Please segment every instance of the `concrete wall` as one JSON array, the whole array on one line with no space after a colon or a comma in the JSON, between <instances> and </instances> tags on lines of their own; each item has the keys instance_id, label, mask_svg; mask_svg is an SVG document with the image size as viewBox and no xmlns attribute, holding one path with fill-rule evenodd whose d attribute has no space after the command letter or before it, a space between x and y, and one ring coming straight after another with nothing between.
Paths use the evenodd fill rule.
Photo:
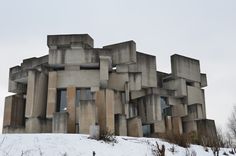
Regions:
<instances>
[{"instance_id":1,"label":"concrete wall","mask_svg":"<svg viewBox=\"0 0 236 156\"><path fill-rule=\"evenodd\" d=\"M68 123L68 113L66 112L57 112L53 114L52 127L52 132L55 133L67 133L68 131L68 127L67 129Z\"/></svg>"},{"instance_id":2,"label":"concrete wall","mask_svg":"<svg viewBox=\"0 0 236 156\"><path fill-rule=\"evenodd\" d=\"M76 98L76 88L72 86L69 86L67 89L67 104L68 120L68 133L75 133L76 131L76 126L75 128L76 122L75 106Z\"/></svg>"},{"instance_id":3,"label":"concrete wall","mask_svg":"<svg viewBox=\"0 0 236 156\"><path fill-rule=\"evenodd\" d=\"M106 46L102 47L106 49L111 49L112 51L112 61L115 65L118 64L128 64L136 62L136 43L133 41L126 41L128 42L124 42L116 44Z\"/></svg>"},{"instance_id":4,"label":"concrete wall","mask_svg":"<svg viewBox=\"0 0 236 156\"><path fill-rule=\"evenodd\" d=\"M32 70L28 71L28 79L26 103L26 110L25 115L27 118L34 117L45 117L46 115L46 110L47 96L47 92L48 78L46 74L42 72L39 72L35 70Z\"/></svg>"},{"instance_id":5,"label":"concrete wall","mask_svg":"<svg viewBox=\"0 0 236 156\"><path fill-rule=\"evenodd\" d=\"M201 81L200 70L200 65L199 61L194 59L179 55L176 54L171 56L171 70L174 77L179 77L187 79L187 80L199 82Z\"/></svg>"},{"instance_id":6,"label":"concrete wall","mask_svg":"<svg viewBox=\"0 0 236 156\"><path fill-rule=\"evenodd\" d=\"M25 116L24 118L25 108L25 98L24 100L23 95L13 95L5 98L5 102L4 115L3 125L4 127L8 126L19 127L24 126L25 122Z\"/></svg>"},{"instance_id":7,"label":"concrete wall","mask_svg":"<svg viewBox=\"0 0 236 156\"><path fill-rule=\"evenodd\" d=\"M108 130L112 132L116 131L115 130L115 126L114 111L114 93L112 90L106 89L102 89L104 90L97 91L96 94L96 104L97 108L98 124L100 125L101 131L102 132Z\"/></svg>"},{"instance_id":8,"label":"concrete wall","mask_svg":"<svg viewBox=\"0 0 236 156\"><path fill-rule=\"evenodd\" d=\"M203 104L204 102L204 100L201 89L196 87L188 86L187 87L187 92L188 96L187 97L187 101L188 105L195 104Z\"/></svg>"},{"instance_id":9,"label":"concrete wall","mask_svg":"<svg viewBox=\"0 0 236 156\"><path fill-rule=\"evenodd\" d=\"M121 114L116 114L115 117L115 134L121 136L127 136L127 123L126 116Z\"/></svg>"},{"instance_id":10,"label":"concrete wall","mask_svg":"<svg viewBox=\"0 0 236 156\"><path fill-rule=\"evenodd\" d=\"M133 118L127 119L127 125L128 131L127 129L128 133L127 132L128 136L139 137L143 137L142 123L140 118L139 117L135 117Z\"/></svg>"}]
</instances>

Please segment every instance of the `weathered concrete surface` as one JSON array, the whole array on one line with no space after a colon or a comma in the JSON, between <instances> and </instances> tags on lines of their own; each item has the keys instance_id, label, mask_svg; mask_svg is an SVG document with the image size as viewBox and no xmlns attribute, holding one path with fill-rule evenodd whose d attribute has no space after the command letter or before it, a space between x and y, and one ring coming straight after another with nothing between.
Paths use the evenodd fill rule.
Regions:
<instances>
[{"instance_id":1,"label":"weathered concrete surface","mask_svg":"<svg viewBox=\"0 0 236 156\"><path fill-rule=\"evenodd\" d=\"M94 101L84 100L82 101L80 101L79 112L79 133L85 134L89 134L90 127L91 125L95 125L96 121L96 110L95 103Z\"/></svg>"},{"instance_id":2,"label":"weathered concrete surface","mask_svg":"<svg viewBox=\"0 0 236 156\"><path fill-rule=\"evenodd\" d=\"M84 88L95 87L100 85L100 80L99 76L100 74L99 70L82 70L78 71L58 71L57 74L57 88L65 88L68 86L74 86L80 88L78 87Z\"/></svg>"},{"instance_id":3,"label":"weathered concrete surface","mask_svg":"<svg viewBox=\"0 0 236 156\"><path fill-rule=\"evenodd\" d=\"M187 86L187 94L188 92L187 101L188 105L195 104L202 104L204 103L203 98L202 92L201 89L197 88L198 87Z\"/></svg>"},{"instance_id":4,"label":"weathered concrete surface","mask_svg":"<svg viewBox=\"0 0 236 156\"><path fill-rule=\"evenodd\" d=\"M121 136L127 136L127 123L126 116L121 114L116 114L115 117L115 134Z\"/></svg>"},{"instance_id":5,"label":"weathered concrete surface","mask_svg":"<svg viewBox=\"0 0 236 156\"><path fill-rule=\"evenodd\" d=\"M201 81L200 70L200 65L199 61L194 59L179 55L176 54L171 56L171 70L174 77L179 77L184 78L188 80L199 82Z\"/></svg>"},{"instance_id":6,"label":"weathered concrete surface","mask_svg":"<svg viewBox=\"0 0 236 156\"><path fill-rule=\"evenodd\" d=\"M47 92L48 78L46 74L42 72L39 72L35 70L30 70L28 73L28 79L27 92L26 103L26 107L25 116L29 118L32 117L45 117L46 115L46 110L47 96Z\"/></svg>"},{"instance_id":7,"label":"weathered concrete surface","mask_svg":"<svg viewBox=\"0 0 236 156\"><path fill-rule=\"evenodd\" d=\"M127 128L128 128L127 132L128 136L139 137L143 137L142 123L140 118L139 117L135 117L133 118L127 119Z\"/></svg>"},{"instance_id":8,"label":"weathered concrete surface","mask_svg":"<svg viewBox=\"0 0 236 156\"><path fill-rule=\"evenodd\" d=\"M96 93L96 104L97 108L98 122L99 126L100 124L101 132L108 131L106 130L113 132L115 131L115 127L114 110L114 91L108 89L104 89L97 92Z\"/></svg>"},{"instance_id":9,"label":"weathered concrete surface","mask_svg":"<svg viewBox=\"0 0 236 156\"><path fill-rule=\"evenodd\" d=\"M160 121L156 121L154 124L154 133L165 133L166 131L165 125L165 121L163 120L158 120Z\"/></svg>"},{"instance_id":10,"label":"weathered concrete surface","mask_svg":"<svg viewBox=\"0 0 236 156\"><path fill-rule=\"evenodd\" d=\"M25 116L24 118L25 110L25 98L24 100L23 95L13 95L5 98L4 118L3 123L3 127L10 126L17 127L24 126L25 122Z\"/></svg>"},{"instance_id":11,"label":"weathered concrete surface","mask_svg":"<svg viewBox=\"0 0 236 156\"><path fill-rule=\"evenodd\" d=\"M47 118L51 118L52 120L53 116L53 115L56 111L57 95L57 72L49 72L48 75L48 88L47 105L47 109L46 116Z\"/></svg>"},{"instance_id":12,"label":"weathered concrete surface","mask_svg":"<svg viewBox=\"0 0 236 156\"><path fill-rule=\"evenodd\" d=\"M182 122L181 117L172 117L172 123L173 129L173 133L178 134L182 134L183 133Z\"/></svg>"},{"instance_id":13,"label":"weathered concrete surface","mask_svg":"<svg viewBox=\"0 0 236 156\"><path fill-rule=\"evenodd\" d=\"M128 42L124 42L116 44L106 46L102 47L106 49L111 49L112 51L112 62L115 64L128 64L136 62L136 43L133 41L126 41Z\"/></svg>"},{"instance_id":14,"label":"weathered concrete surface","mask_svg":"<svg viewBox=\"0 0 236 156\"><path fill-rule=\"evenodd\" d=\"M57 112L53 114L52 127L52 132L55 133L67 133L68 131L68 113L66 112Z\"/></svg>"},{"instance_id":15,"label":"weathered concrete surface","mask_svg":"<svg viewBox=\"0 0 236 156\"><path fill-rule=\"evenodd\" d=\"M68 125L67 129L68 128L67 132L70 133L75 133L76 131L76 126L75 128L76 122L75 106L76 98L76 88L73 86L71 86L67 88L67 104L68 120Z\"/></svg>"}]
</instances>

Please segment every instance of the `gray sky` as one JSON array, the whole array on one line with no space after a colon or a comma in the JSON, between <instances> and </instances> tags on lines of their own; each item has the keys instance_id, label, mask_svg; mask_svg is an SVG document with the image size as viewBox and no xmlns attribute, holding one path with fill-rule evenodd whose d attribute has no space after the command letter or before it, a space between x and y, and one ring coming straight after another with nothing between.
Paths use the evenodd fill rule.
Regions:
<instances>
[{"instance_id":1,"label":"gray sky","mask_svg":"<svg viewBox=\"0 0 236 156\"><path fill-rule=\"evenodd\" d=\"M170 55L176 53L199 59L201 63L201 72L207 73L208 79L208 86L205 91L206 95L207 117L211 119L215 119L217 125L225 128L228 116L231 112L232 107L236 102L236 93L235 95L236 81L235 61L236 55L236 0L138 0L83 0L42 0L38 1L34 0L24 0L22 1L2 1L0 7L0 48L1 54L0 69L1 73L0 80L0 116L1 118L4 105L4 97L10 93L7 93L8 79L8 71L10 67L20 64L23 59L47 54L48 50L46 42L46 35L68 33L72 34L87 33L91 35L94 39L96 47L127 40L132 40L136 41L138 51L148 53L156 56L157 60L157 70L166 72L170 72Z\"/></svg>"}]
</instances>

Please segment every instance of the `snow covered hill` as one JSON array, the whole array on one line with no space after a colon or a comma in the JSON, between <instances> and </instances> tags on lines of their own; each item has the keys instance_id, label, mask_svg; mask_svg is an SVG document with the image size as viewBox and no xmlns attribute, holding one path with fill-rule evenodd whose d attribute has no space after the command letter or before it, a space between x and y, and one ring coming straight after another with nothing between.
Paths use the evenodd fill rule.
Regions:
<instances>
[{"instance_id":1,"label":"snow covered hill","mask_svg":"<svg viewBox=\"0 0 236 156\"><path fill-rule=\"evenodd\" d=\"M72 134L2 134L0 137L0 156L93 156L94 151L96 156L152 156L152 149L156 147L154 147L156 140L160 146L164 144L166 148L166 156L186 156L187 152L189 154L194 151L197 153L197 156L212 156L213 154L209 148L209 152L205 152L202 146L192 145L187 149L165 142L159 139L149 138L120 137L116 137L118 143L111 143L109 144L102 141L92 140L94 139L88 139L88 135ZM229 149L221 149L220 154L222 156L224 151L228 153ZM169 150L174 146L176 151L177 152L173 153Z\"/></svg>"}]
</instances>

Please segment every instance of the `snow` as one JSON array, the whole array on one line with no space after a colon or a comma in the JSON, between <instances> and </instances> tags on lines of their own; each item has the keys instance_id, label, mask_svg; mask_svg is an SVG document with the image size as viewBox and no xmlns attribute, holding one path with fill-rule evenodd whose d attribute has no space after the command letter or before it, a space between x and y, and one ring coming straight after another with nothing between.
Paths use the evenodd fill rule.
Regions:
<instances>
[{"instance_id":1,"label":"snow","mask_svg":"<svg viewBox=\"0 0 236 156\"><path fill-rule=\"evenodd\" d=\"M152 149L156 143L155 142L157 141L160 147L163 143L166 148L166 156L185 156L187 152L190 153L194 151L196 152L197 156L212 156L213 154L210 148L207 153L202 146L195 145L191 145L190 148L186 149L155 138L146 138L124 137L120 136L116 137L118 143L106 143L103 141L99 141L88 138L88 135L74 134L2 134L0 137L0 156L92 156L94 150L96 156L152 156ZM222 156L224 151L228 153L229 149L221 149L220 154ZM174 146L177 152L172 153L169 149Z\"/></svg>"}]
</instances>

